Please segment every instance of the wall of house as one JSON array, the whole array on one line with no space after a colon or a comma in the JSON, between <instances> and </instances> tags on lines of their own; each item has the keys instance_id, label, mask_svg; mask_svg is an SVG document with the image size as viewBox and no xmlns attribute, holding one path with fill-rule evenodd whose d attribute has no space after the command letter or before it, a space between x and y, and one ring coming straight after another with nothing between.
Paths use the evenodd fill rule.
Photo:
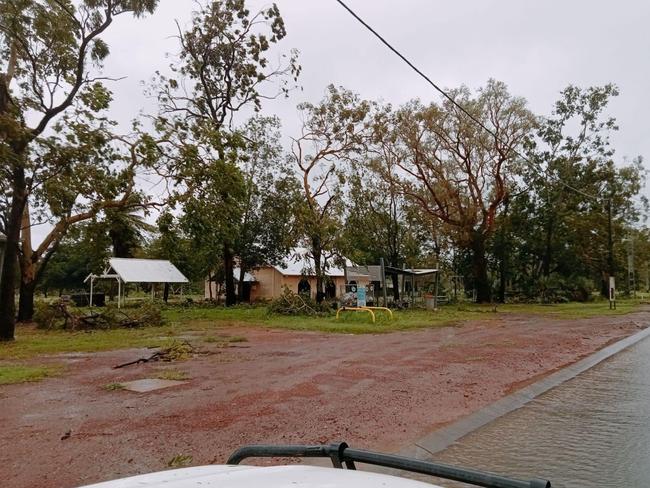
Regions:
<instances>
[{"instance_id":1,"label":"wall of house","mask_svg":"<svg viewBox=\"0 0 650 488\"><path fill-rule=\"evenodd\" d=\"M265 267L259 269L254 272L254 275L257 281L252 285L251 294L251 301L268 300L277 297L282 293L282 274L272 267Z\"/></svg>"}]
</instances>

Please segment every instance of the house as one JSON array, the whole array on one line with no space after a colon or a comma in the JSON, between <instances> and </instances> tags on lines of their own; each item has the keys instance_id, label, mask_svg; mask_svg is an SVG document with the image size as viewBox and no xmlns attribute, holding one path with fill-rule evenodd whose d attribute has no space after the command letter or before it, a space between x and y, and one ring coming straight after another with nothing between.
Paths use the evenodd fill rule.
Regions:
<instances>
[{"instance_id":1,"label":"house","mask_svg":"<svg viewBox=\"0 0 650 488\"><path fill-rule=\"evenodd\" d=\"M245 274L243 283L238 283L240 269L236 267L233 271L237 286L244 286L244 299L251 302L276 298L282 294L285 286L295 293L308 293L312 298L316 299L316 277L313 271L313 262L308 256L308 251L304 248L294 248L280 265L270 265L262 266ZM335 266L329 266L326 272L325 294L329 299L339 296L345 292L346 274L343 268ZM218 283L206 279L205 284L205 298L216 297L217 293Z\"/></svg>"}]
</instances>

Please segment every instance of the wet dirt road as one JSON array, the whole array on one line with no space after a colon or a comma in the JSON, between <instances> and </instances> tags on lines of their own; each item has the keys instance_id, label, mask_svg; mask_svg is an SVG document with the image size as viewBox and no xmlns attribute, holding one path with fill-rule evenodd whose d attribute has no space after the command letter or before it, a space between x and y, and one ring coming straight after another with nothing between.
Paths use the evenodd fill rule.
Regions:
<instances>
[{"instance_id":1,"label":"wet dirt road","mask_svg":"<svg viewBox=\"0 0 650 488\"><path fill-rule=\"evenodd\" d=\"M151 363L114 370L111 366L151 354L148 350L137 349L53 357L50 361L67 364L64 375L37 383L0 387L0 485L10 487L71 487L165 468L174 455L192 456L192 465L223 463L235 448L248 443L325 443L343 440L356 447L393 452L443 425L460 418L549 373L648 325L650 312L644 311L617 317L565 320L511 315L488 321L467 322L460 326L372 335L347 335L244 328L220 328L219 333L244 336L249 340L220 350L196 337L193 344L212 352L187 361L168 364ZM147 393L105 390L106 384L150 377L164 368L185 371L191 379L183 385Z\"/></svg>"}]
</instances>

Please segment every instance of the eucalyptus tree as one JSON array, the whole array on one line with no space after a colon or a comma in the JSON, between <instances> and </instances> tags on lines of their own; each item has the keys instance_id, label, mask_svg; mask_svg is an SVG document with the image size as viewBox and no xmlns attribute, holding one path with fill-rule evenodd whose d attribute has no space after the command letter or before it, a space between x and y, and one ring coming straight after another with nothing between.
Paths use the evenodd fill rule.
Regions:
<instances>
[{"instance_id":1,"label":"eucalyptus tree","mask_svg":"<svg viewBox=\"0 0 650 488\"><path fill-rule=\"evenodd\" d=\"M394 140L398 152L396 159L397 172L389 177L424 215L433 220L442 222L454 234L458 246L472 250L472 275L478 302L490 301L491 296L486 245L493 232L498 209L510 191L514 179L513 166L517 159L517 153L535 125L535 118L527 108L525 100L509 94L505 84L492 80L473 97L467 88L452 90L449 95L477 120L491 130L488 132L447 99L442 104L432 103L426 106L417 101L405 105L386 120L385 137Z\"/></svg>"},{"instance_id":2,"label":"eucalyptus tree","mask_svg":"<svg viewBox=\"0 0 650 488\"><path fill-rule=\"evenodd\" d=\"M323 100L317 104L303 103L298 106L303 123L300 135L292 140L291 159L301 184L301 196L303 203L297 212L298 233L306 243L316 279L317 298L321 300L324 295L324 278L331 259L336 256L343 225L345 180L345 166L353 159L359 157L366 145L368 137L368 118L372 104L362 100L355 94L347 90L330 85Z\"/></svg>"},{"instance_id":3,"label":"eucalyptus tree","mask_svg":"<svg viewBox=\"0 0 650 488\"><path fill-rule=\"evenodd\" d=\"M260 110L263 100L288 94L300 71L296 51L280 57L276 64L269 60L272 47L286 36L283 20L275 4L256 13L250 13L243 0L218 0L208 2L198 2L189 27L185 30L179 29L180 54L171 67L172 76L159 76L154 89L161 109L155 125L167 143L161 152L167 162L166 175L176 183L176 197L188 216L190 229L211 232L204 225L199 207L211 212L215 227L210 245L213 255L221 257L225 273L226 305L232 305L236 301L233 272L235 254L234 243L242 211L241 199L245 198L244 180L237 165L236 152L245 150L245 142L232 128L233 118L240 111ZM214 208L221 208L224 212L210 211L211 197Z\"/></svg>"},{"instance_id":4,"label":"eucalyptus tree","mask_svg":"<svg viewBox=\"0 0 650 488\"><path fill-rule=\"evenodd\" d=\"M83 0L76 2L69 0L0 0L0 119L0 167L3 190L8 197L8 206L5 218L5 231L7 243L0 289L0 339L13 340L15 324L15 307L14 300L21 227L24 212L28 205L30 188L34 180L32 173L36 168L30 157L31 148L58 117L75 104L80 104L93 109L95 103L106 98L105 77L91 74L98 71L110 51L102 36L118 16L129 14L139 17L154 11L158 0Z\"/></svg>"},{"instance_id":5,"label":"eucalyptus tree","mask_svg":"<svg viewBox=\"0 0 650 488\"><path fill-rule=\"evenodd\" d=\"M245 144L238 157L238 167L242 173L244 194L241 219L238 226L238 233L234 242L234 249L239 265L239 284L243 282L245 273L259 266L281 264L291 248L295 245L297 237L297 219L290 210L300 205L299 185L286 159L281 142L280 123L278 117L264 117L258 116L250 119L240 131ZM244 286L239 286L239 301L243 299Z\"/></svg>"},{"instance_id":6,"label":"eucalyptus tree","mask_svg":"<svg viewBox=\"0 0 650 488\"><path fill-rule=\"evenodd\" d=\"M523 276L531 282L531 288L538 279L548 281L550 276L592 278L602 283L603 293L607 291L607 277L615 263L608 258L615 255L610 247L610 234L607 205L612 205L612 242L616 243L625 227L631 225L639 216L639 210L647 206L647 202L638 194L644 185L645 173L641 158L622 164L614 164L615 153L610 141L610 134L619 129L616 120L607 113L610 100L619 94L617 86L608 85L585 88L570 86L563 90L550 116L542 119L529 151L529 158L536 164L524 171L528 189L513 201L513 216L518 224L513 229L524 253L521 259L531 262Z\"/></svg>"},{"instance_id":7,"label":"eucalyptus tree","mask_svg":"<svg viewBox=\"0 0 650 488\"><path fill-rule=\"evenodd\" d=\"M377 265L383 257L386 265L395 267L414 266L426 250L426 243L430 241L431 237L417 212L390 178L384 177L394 164L385 146L378 150L375 158L368 161L363 160L351 166L349 172L346 176L347 195L344 227L342 232L345 255L357 263ZM399 299L398 276L391 273L394 299Z\"/></svg>"},{"instance_id":8,"label":"eucalyptus tree","mask_svg":"<svg viewBox=\"0 0 650 488\"><path fill-rule=\"evenodd\" d=\"M19 252L20 276L20 293L18 319L22 321L31 321L34 308L34 292L42 273L68 231L75 226L104 214L104 221L121 213L138 211L151 203L146 196L136 189L136 172L145 169L148 164L147 149L143 150L139 141L116 136L100 124L96 127L74 121L66 116L54 126L56 135L40 138L32 144L30 159L38 171L33 171L29 187L31 203L25 205L22 217L21 241ZM44 223L50 224L50 229L36 247L32 242L32 227Z\"/></svg>"}]
</instances>

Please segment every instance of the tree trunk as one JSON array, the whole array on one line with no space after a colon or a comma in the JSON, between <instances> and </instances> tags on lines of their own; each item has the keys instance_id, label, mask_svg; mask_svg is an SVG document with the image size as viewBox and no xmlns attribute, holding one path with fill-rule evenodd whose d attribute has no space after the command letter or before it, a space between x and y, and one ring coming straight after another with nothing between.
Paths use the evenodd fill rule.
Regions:
<instances>
[{"instance_id":1,"label":"tree trunk","mask_svg":"<svg viewBox=\"0 0 650 488\"><path fill-rule=\"evenodd\" d=\"M210 301L213 301L214 298L212 289L213 283L213 279L211 274L209 272L208 274L208 296ZM215 290L216 288L216 283L215 285Z\"/></svg>"},{"instance_id":2,"label":"tree trunk","mask_svg":"<svg viewBox=\"0 0 650 488\"><path fill-rule=\"evenodd\" d=\"M169 294L169 283L165 283L164 285L163 298L164 303L166 303L168 302Z\"/></svg>"},{"instance_id":3,"label":"tree trunk","mask_svg":"<svg viewBox=\"0 0 650 488\"><path fill-rule=\"evenodd\" d=\"M20 287L18 318L18 322L31 322L34 314L34 298L37 281L33 280L29 281L21 280Z\"/></svg>"},{"instance_id":4,"label":"tree trunk","mask_svg":"<svg viewBox=\"0 0 650 488\"><path fill-rule=\"evenodd\" d=\"M234 258L228 242L224 245L223 258L224 266L225 296L225 306L231 306L236 304L236 297L233 272L234 264Z\"/></svg>"},{"instance_id":5,"label":"tree trunk","mask_svg":"<svg viewBox=\"0 0 650 488\"><path fill-rule=\"evenodd\" d=\"M21 250L19 254L20 273L19 304L17 321L22 322L29 322L33 319L34 307L34 294L37 283L38 266L32 249L31 230L31 223L29 209L29 201L26 200L22 217L21 242Z\"/></svg>"},{"instance_id":6,"label":"tree trunk","mask_svg":"<svg viewBox=\"0 0 650 488\"><path fill-rule=\"evenodd\" d=\"M237 292L238 298L239 303L243 303L244 299L244 289L245 269L242 262L240 263Z\"/></svg>"},{"instance_id":7,"label":"tree trunk","mask_svg":"<svg viewBox=\"0 0 650 488\"><path fill-rule=\"evenodd\" d=\"M312 237L312 254L314 261L314 269L316 277L316 299L318 303L322 302L324 297L324 285L322 263L322 249L320 246L320 238L316 237Z\"/></svg>"},{"instance_id":8,"label":"tree trunk","mask_svg":"<svg viewBox=\"0 0 650 488\"><path fill-rule=\"evenodd\" d=\"M398 275L394 273L390 275L392 276L391 277L393 289L393 297L395 301L399 300L400 296L399 289L399 284Z\"/></svg>"},{"instance_id":9,"label":"tree trunk","mask_svg":"<svg viewBox=\"0 0 650 488\"><path fill-rule=\"evenodd\" d=\"M498 301L501 303L505 303L506 299L507 277L508 242L507 228L508 198L504 199L504 207L502 227L501 231L499 234L498 246L499 260L499 280Z\"/></svg>"},{"instance_id":10,"label":"tree trunk","mask_svg":"<svg viewBox=\"0 0 650 488\"><path fill-rule=\"evenodd\" d=\"M491 289L487 272L487 263L485 247L485 236L480 232L474 232L472 236L471 248L472 250L472 271L475 289L476 289L476 299L478 303L485 303L491 301Z\"/></svg>"},{"instance_id":11,"label":"tree trunk","mask_svg":"<svg viewBox=\"0 0 650 488\"><path fill-rule=\"evenodd\" d=\"M8 341L14 339L16 318L15 297L15 288L18 271L18 254L20 242L20 233L23 213L26 200L26 185L24 169L20 166L13 170L12 187L13 193L6 225L6 246L0 282L0 340Z\"/></svg>"}]
</instances>

